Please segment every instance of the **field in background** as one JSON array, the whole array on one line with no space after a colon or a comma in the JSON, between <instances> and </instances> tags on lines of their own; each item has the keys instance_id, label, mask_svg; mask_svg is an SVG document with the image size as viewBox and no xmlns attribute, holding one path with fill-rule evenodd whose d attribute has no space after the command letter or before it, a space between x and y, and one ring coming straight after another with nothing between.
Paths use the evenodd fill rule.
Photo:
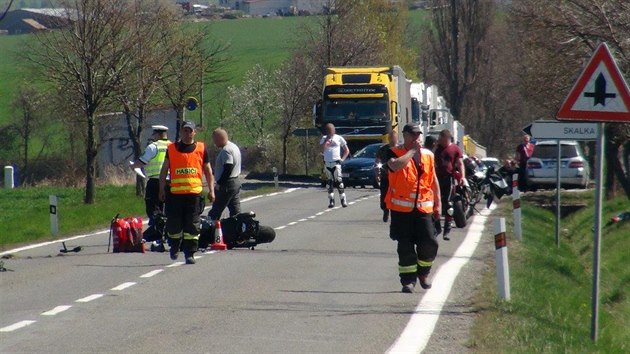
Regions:
<instances>
[{"instance_id":1,"label":"field in background","mask_svg":"<svg viewBox=\"0 0 630 354\"><path fill-rule=\"evenodd\" d=\"M227 84L239 84L246 72L256 64L260 64L266 67L272 67L276 66L289 57L290 51L295 48L305 26L312 26L317 22L317 17L284 17L280 18L256 18L232 20L202 21L190 25L195 26L209 26L213 38L221 42L230 44L228 55L230 59L225 71ZM18 35L16 36L0 36L0 126L4 126L10 121L10 117L13 113L10 106L20 84L37 82L39 78L34 78L27 65L19 54L34 40L32 35ZM411 11L410 16L410 29L412 36L410 45L420 46L418 33L420 24L424 21L426 14L422 11ZM210 115L214 102L213 95L221 94L225 84L210 89L206 92L204 102Z\"/></svg>"},{"instance_id":2,"label":"field in background","mask_svg":"<svg viewBox=\"0 0 630 354\"><path fill-rule=\"evenodd\" d=\"M630 267L630 222L614 223L604 227L602 237L599 338L597 344L593 344L590 339L593 238L593 191L580 194L580 199L590 206L561 220L562 233L559 249L555 244L555 217L551 212L526 202L522 203L523 221L523 241L518 243L511 236L508 242L512 301L506 303L497 299L494 257L488 260L488 272L482 284L474 305L479 313L469 344L475 352L490 353L530 353L534 352L557 353L630 353ZM623 197L606 203L603 211L604 223L608 222L612 216L629 208L628 200ZM511 203L505 203L497 213L508 221L508 234L513 235L511 227Z\"/></svg>"}]
</instances>

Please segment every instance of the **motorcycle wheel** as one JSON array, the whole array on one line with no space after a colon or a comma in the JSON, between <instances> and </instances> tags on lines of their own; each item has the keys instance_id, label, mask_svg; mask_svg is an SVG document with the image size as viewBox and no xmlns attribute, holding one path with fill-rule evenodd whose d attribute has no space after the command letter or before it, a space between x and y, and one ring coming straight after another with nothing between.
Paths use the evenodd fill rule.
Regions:
<instances>
[{"instance_id":1,"label":"motorcycle wheel","mask_svg":"<svg viewBox=\"0 0 630 354\"><path fill-rule=\"evenodd\" d=\"M261 225L260 224L258 233L256 237L256 243L259 244L266 243L270 243L274 240L276 235L275 231L272 227Z\"/></svg>"},{"instance_id":2,"label":"motorcycle wheel","mask_svg":"<svg viewBox=\"0 0 630 354\"><path fill-rule=\"evenodd\" d=\"M455 225L459 228L464 228L466 225L466 217L464 209L464 204L462 199L459 196L454 198L453 202L453 218L455 222Z\"/></svg>"}]
</instances>

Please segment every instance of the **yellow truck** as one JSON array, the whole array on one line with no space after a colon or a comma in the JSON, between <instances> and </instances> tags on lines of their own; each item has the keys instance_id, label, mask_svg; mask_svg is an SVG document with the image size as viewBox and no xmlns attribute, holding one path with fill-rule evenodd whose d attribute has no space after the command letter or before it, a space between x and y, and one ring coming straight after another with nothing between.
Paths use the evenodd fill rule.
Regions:
<instances>
[{"instance_id":1,"label":"yellow truck","mask_svg":"<svg viewBox=\"0 0 630 354\"><path fill-rule=\"evenodd\" d=\"M346 140L352 153L369 144L388 141L387 134L389 130L397 130L400 125L404 125L411 120L411 105L410 90L411 80L407 79L403 70L398 66L385 67L331 67L326 69L323 88L322 97L316 104L314 108L314 125L321 129L327 122L335 125L337 134L342 135Z\"/></svg>"}]
</instances>

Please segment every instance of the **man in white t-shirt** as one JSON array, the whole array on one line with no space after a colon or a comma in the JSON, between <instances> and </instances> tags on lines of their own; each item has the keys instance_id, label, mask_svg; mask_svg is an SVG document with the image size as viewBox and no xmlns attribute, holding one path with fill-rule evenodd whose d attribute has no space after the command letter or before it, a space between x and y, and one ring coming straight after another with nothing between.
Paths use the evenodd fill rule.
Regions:
<instances>
[{"instance_id":1,"label":"man in white t-shirt","mask_svg":"<svg viewBox=\"0 0 630 354\"><path fill-rule=\"evenodd\" d=\"M328 207L331 208L335 206L334 195L334 187L338 189L340 200L342 207L347 207L346 197L344 191L344 187L342 179L341 162L347 158L350 152L345 139L341 136L335 134L335 128L333 124L329 123L325 125L326 134L321 138L320 143L324 157L325 172L328 180L328 191L329 203Z\"/></svg>"}]
</instances>

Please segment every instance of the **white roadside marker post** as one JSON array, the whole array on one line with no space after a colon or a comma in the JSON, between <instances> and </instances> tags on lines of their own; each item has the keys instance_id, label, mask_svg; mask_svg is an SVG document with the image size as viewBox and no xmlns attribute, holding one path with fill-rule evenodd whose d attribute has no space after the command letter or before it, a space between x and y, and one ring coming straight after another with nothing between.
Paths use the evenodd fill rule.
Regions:
<instances>
[{"instance_id":1,"label":"white roadside marker post","mask_svg":"<svg viewBox=\"0 0 630 354\"><path fill-rule=\"evenodd\" d=\"M15 185L14 182L14 170L13 166L5 166L4 169L4 188L7 189L13 189Z\"/></svg>"},{"instance_id":2,"label":"white roadside marker post","mask_svg":"<svg viewBox=\"0 0 630 354\"><path fill-rule=\"evenodd\" d=\"M510 301L510 286L509 271L508 254L505 218L498 218L495 223L495 252L496 266L497 288L498 294L503 300Z\"/></svg>"}]
</instances>

